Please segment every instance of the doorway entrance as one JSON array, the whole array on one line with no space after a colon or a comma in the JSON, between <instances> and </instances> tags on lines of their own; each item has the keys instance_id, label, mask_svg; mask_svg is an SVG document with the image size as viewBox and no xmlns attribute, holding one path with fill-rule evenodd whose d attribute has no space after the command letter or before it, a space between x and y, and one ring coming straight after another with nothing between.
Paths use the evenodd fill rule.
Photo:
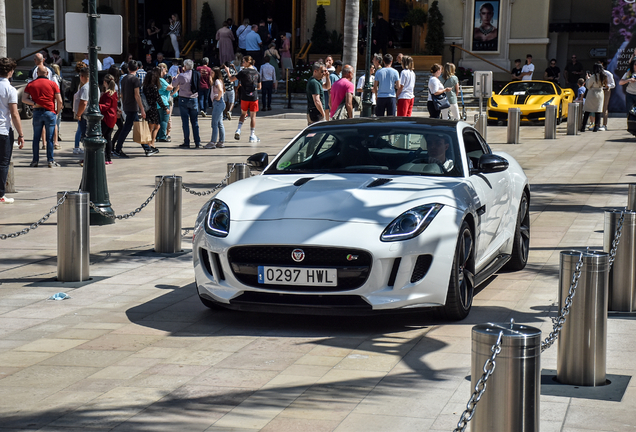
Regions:
<instances>
[{"instance_id":1,"label":"doorway entrance","mask_svg":"<svg viewBox=\"0 0 636 432\"><path fill-rule=\"evenodd\" d=\"M279 33L286 32L292 33L292 13L294 0L241 0L241 20L237 20L237 26L241 24L243 19L248 18L252 24L258 24L260 20L266 20L268 15L272 16L274 22L278 27Z\"/></svg>"}]
</instances>

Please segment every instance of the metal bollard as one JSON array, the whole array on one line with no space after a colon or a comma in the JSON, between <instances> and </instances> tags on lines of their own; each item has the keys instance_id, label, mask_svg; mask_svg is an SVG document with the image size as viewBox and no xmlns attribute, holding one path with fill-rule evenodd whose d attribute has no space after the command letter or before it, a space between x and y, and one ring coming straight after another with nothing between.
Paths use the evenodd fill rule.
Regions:
<instances>
[{"instance_id":1,"label":"metal bollard","mask_svg":"<svg viewBox=\"0 0 636 432\"><path fill-rule=\"evenodd\" d=\"M158 190L156 197L155 212L155 251L159 253L175 253L182 250L181 245L182 203L182 176L163 176L164 183ZM155 183L156 187L161 181L162 176L155 176Z\"/></svg>"},{"instance_id":2,"label":"metal bollard","mask_svg":"<svg viewBox=\"0 0 636 432\"><path fill-rule=\"evenodd\" d=\"M606 384L606 351L609 256L606 252L588 251L583 253L580 279L572 303L570 312L563 326L558 340L557 359L557 380L563 384L583 386L598 386ZM561 251L560 258L559 311L562 309L569 291L575 269L581 255L579 251Z\"/></svg>"},{"instance_id":3,"label":"metal bollard","mask_svg":"<svg viewBox=\"0 0 636 432\"><path fill-rule=\"evenodd\" d=\"M68 192L64 203L58 208L57 215L57 280L63 282L81 282L89 279L90 250L89 235L90 220L89 215L89 204L90 196L88 192L78 191L80 192ZM59 202L65 192L58 192L57 197Z\"/></svg>"},{"instance_id":4,"label":"metal bollard","mask_svg":"<svg viewBox=\"0 0 636 432\"><path fill-rule=\"evenodd\" d=\"M636 212L626 210L624 214L623 227L612 268L609 273L608 311L630 312L636 311ZM605 211L604 228L604 252L610 252L621 215L621 210Z\"/></svg>"},{"instance_id":5,"label":"metal bollard","mask_svg":"<svg viewBox=\"0 0 636 432\"><path fill-rule=\"evenodd\" d=\"M9 169L7 179L5 186L5 193L15 193L17 192L15 188L15 177L14 166L13 162L9 162Z\"/></svg>"},{"instance_id":6,"label":"metal bollard","mask_svg":"<svg viewBox=\"0 0 636 432\"><path fill-rule=\"evenodd\" d=\"M474 326L472 330L471 381L473 390L482 374L485 362L492 356L491 348L497 341L499 333L503 331L501 352L496 358L496 369L487 382L487 388L478 405L471 423L473 432L516 432L520 431L531 432L538 432L540 421L540 383L541 371L540 364L541 342L541 331L533 327L511 323L502 324L488 323Z\"/></svg>"},{"instance_id":7,"label":"metal bollard","mask_svg":"<svg viewBox=\"0 0 636 432\"><path fill-rule=\"evenodd\" d=\"M567 131L567 135L578 135L579 133L581 117L581 104L572 102L568 104L568 110Z\"/></svg>"},{"instance_id":8,"label":"metal bollard","mask_svg":"<svg viewBox=\"0 0 636 432\"><path fill-rule=\"evenodd\" d=\"M507 139L508 144L520 144L520 134L519 136L520 128L520 118L521 110L518 108L509 108L508 111Z\"/></svg>"},{"instance_id":9,"label":"metal bollard","mask_svg":"<svg viewBox=\"0 0 636 432\"><path fill-rule=\"evenodd\" d=\"M484 139L485 140L487 140L487 114L485 113L480 114L482 115L475 115L476 122L475 127L480 134Z\"/></svg>"},{"instance_id":10,"label":"metal bollard","mask_svg":"<svg viewBox=\"0 0 636 432\"><path fill-rule=\"evenodd\" d=\"M251 173L249 167L246 163L227 163L227 169L228 175L232 171L230 176L227 181L228 185L237 181L247 178L251 177ZM232 170L233 166L234 168L233 172Z\"/></svg>"},{"instance_id":11,"label":"metal bollard","mask_svg":"<svg viewBox=\"0 0 636 432\"><path fill-rule=\"evenodd\" d=\"M636 184L629 184L628 193L628 200L627 209L631 211L636 211Z\"/></svg>"},{"instance_id":12,"label":"metal bollard","mask_svg":"<svg viewBox=\"0 0 636 432\"><path fill-rule=\"evenodd\" d=\"M557 106L553 105L546 106L545 119L545 124L544 139L556 139L557 114Z\"/></svg>"}]
</instances>

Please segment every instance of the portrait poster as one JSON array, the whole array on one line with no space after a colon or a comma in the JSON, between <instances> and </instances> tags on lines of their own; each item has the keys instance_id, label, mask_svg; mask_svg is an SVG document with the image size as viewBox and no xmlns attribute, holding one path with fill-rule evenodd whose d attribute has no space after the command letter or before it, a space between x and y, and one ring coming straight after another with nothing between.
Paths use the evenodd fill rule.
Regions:
<instances>
[{"instance_id":1,"label":"portrait poster","mask_svg":"<svg viewBox=\"0 0 636 432\"><path fill-rule=\"evenodd\" d=\"M472 52L499 53L499 37L498 33L500 13L500 0L490 0L486 1L478 0L474 0L474 9L473 19L474 17L473 34L471 47Z\"/></svg>"},{"instance_id":2,"label":"portrait poster","mask_svg":"<svg viewBox=\"0 0 636 432\"><path fill-rule=\"evenodd\" d=\"M612 0L612 12L610 24L608 58L609 62L607 68L608 71L612 72L616 85L612 92L610 99L608 108L610 112L625 112L628 107L626 107L625 88L617 84L623 77L629 68L629 63L635 51L636 45L636 2L633 0Z\"/></svg>"}]
</instances>

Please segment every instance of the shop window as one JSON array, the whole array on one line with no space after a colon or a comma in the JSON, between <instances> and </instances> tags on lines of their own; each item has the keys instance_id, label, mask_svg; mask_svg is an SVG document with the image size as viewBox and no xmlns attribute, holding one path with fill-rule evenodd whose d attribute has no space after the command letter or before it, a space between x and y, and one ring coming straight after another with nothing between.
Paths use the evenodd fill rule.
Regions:
<instances>
[{"instance_id":1,"label":"shop window","mask_svg":"<svg viewBox=\"0 0 636 432\"><path fill-rule=\"evenodd\" d=\"M46 42L51 41L55 41L55 0L30 0L31 8L31 23L32 41L42 41Z\"/></svg>"}]
</instances>

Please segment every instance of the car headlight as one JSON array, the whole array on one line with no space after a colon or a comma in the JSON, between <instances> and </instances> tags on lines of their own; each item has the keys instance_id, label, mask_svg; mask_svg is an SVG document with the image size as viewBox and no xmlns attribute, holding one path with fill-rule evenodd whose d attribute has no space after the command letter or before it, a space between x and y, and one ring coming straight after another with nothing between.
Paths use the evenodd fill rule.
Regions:
<instances>
[{"instance_id":1,"label":"car headlight","mask_svg":"<svg viewBox=\"0 0 636 432\"><path fill-rule=\"evenodd\" d=\"M222 201L214 198L211 202L204 227L207 233L217 237L225 237L228 235L230 226L230 216L229 207Z\"/></svg>"},{"instance_id":2,"label":"car headlight","mask_svg":"<svg viewBox=\"0 0 636 432\"><path fill-rule=\"evenodd\" d=\"M498 105L495 101L493 97L490 98L491 106L494 107L498 107Z\"/></svg>"},{"instance_id":3,"label":"car headlight","mask_svg":"<svg viewBox=\"0 0 636 432\"><path fill-rule=\"evenodd\" d=\"M554 97L552 98L546 102L541 105L542 108L544 108L551 104L554 100Z\"/></svg>"},{"instance_id":4,"label":"car headlight","mask_svg":"<svg viewBox=\"0 0 636 432\"><path fill-rule=\"evenodd\" d=\"M399 241L405 240L416 237L425 230L442 208L443 204L429 204L416 207L405 212L392 221L385 229L381 235L380 240L384 242Z\"/></svg>"}]
</instances>

